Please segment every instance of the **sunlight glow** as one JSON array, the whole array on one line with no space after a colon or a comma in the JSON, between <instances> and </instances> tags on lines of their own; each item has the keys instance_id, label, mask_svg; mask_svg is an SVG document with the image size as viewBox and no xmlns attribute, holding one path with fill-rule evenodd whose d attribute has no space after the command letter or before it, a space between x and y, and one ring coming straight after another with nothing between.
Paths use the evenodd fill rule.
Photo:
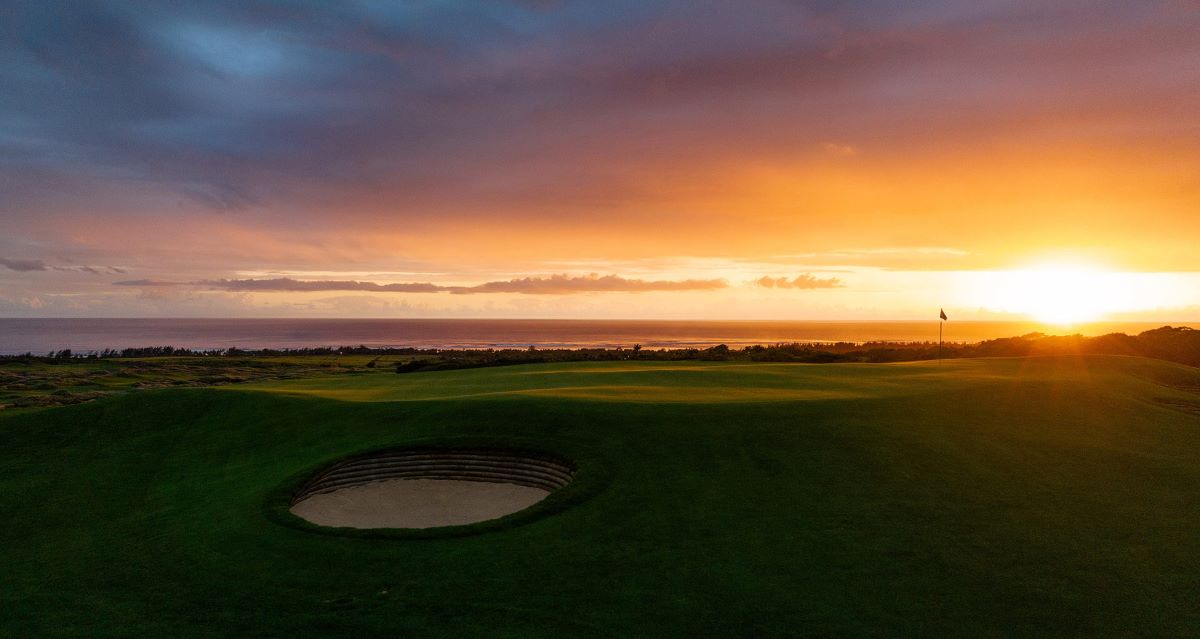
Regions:
<instances>
[{"instance_id":1,"label":"sunlight glow","mask_svg":"<svg viewBox=\"0 0 1200 639\"><path fill-rule=\"evenodd\" d=\"M1049 264L1014 270L981 273L973 294L980 306L1004 312L1023 314L1046 324L1067 325L1099 320L1113 313L1145 310L1162 304L1165 298L1169 298L1170 286L1152 274L1113 272L1082 265L1062 264Z\"/></svg>"}]
</instances>

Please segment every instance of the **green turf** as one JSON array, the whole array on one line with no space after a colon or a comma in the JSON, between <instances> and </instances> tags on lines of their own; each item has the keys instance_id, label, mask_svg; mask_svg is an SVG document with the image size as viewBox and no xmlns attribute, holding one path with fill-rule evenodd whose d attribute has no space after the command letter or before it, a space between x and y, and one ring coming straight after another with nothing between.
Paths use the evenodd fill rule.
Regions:
<instances>
[{"instance_id":1,"label":"green turf","mask_svg":"<svg viewBox=\"0 0 1200 639\"><path fill-rule=\"evenodd\" d=\"M619 363L520 366L435 373L338 376L221 387L148 390L77 405L0 416L0 637L236 637L1039 636L1198 636L1200 624L1200 370L1144 359L1094 357L973 360L882 365ZM607 473L603 489L565 509L477 535L432 539L373 539L330 536L283 525L267 514L266 502L289 477L341 455L381 446L453 438L533 442Z\"/></svg>"}]
</instances>

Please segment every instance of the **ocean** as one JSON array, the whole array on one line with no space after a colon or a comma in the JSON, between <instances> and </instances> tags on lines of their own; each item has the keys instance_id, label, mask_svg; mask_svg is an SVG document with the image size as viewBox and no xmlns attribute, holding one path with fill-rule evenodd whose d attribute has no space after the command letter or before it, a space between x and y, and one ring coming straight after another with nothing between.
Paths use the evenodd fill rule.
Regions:
<instances>
[{"instance_id":1,"label":"ocean","mask_svg":"<svg viewBox=\"0 0 1200 639\"><path fill-rule=\"evenodd\" d=\"M734 348L753 344L891 341L937 341L939 321L734 321L385 319L0 319L0 354L41 353L64 349L80 352L150 346L171 346L198 349L242 349L347 346L441 348L538 348L627 347L639 344L646 348L708 347L722 343ZM1100 322L1069 327L1049 327L1031 322L946 321L946 342L971 342L1033 333L1099 335L1116 331L1132 334L1158 327L1165 323Z\"/></svg>"}]
</instances>

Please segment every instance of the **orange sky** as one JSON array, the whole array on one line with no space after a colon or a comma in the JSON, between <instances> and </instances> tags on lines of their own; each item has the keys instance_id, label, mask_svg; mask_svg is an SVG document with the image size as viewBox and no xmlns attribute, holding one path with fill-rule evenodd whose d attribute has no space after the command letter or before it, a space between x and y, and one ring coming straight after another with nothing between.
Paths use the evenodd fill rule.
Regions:
<instances>
[{"instance_id":1,"label":"orange sky","mask_svg":"<svg viewBox=\"0 0 1200 639\"><path fill-rule=\"evenodd\" d=\"M713 2L528 2L268 10L252 2L194 8L35 5L18 9L17 37L0 45L0 115L0 316L344 316L645 317L827 319L924 317L941 305L973 319L1025 316L1038 301L1068 299L1089 317L1164 320L1200 319L1200 68L1200 11L1194 3L1064 2L1041 8L1009 3ZM1032 289L1053 278L1029 274L1058 272L1057 286L1088 289L1101 300Z\"/></svg>"}]
</instances>

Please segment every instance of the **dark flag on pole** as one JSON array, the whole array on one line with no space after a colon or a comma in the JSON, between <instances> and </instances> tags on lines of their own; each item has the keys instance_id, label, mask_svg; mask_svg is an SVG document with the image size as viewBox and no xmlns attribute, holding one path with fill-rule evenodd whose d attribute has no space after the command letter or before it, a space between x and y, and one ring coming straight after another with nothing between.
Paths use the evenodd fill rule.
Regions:
<instances>
[{"instance_id":1,"label":"dark flag on pole","mask_svg":"<svg viewBox=\"0 0 1200 639\"><path fill-rule=\"evenodd\" d=\"M939 337L937 353L937 357L939 364L942 356L942 344L943 322L949 319L943 309L939 308L939 315L941 322L939 322Z\"/></svg>"}]
</instances>

